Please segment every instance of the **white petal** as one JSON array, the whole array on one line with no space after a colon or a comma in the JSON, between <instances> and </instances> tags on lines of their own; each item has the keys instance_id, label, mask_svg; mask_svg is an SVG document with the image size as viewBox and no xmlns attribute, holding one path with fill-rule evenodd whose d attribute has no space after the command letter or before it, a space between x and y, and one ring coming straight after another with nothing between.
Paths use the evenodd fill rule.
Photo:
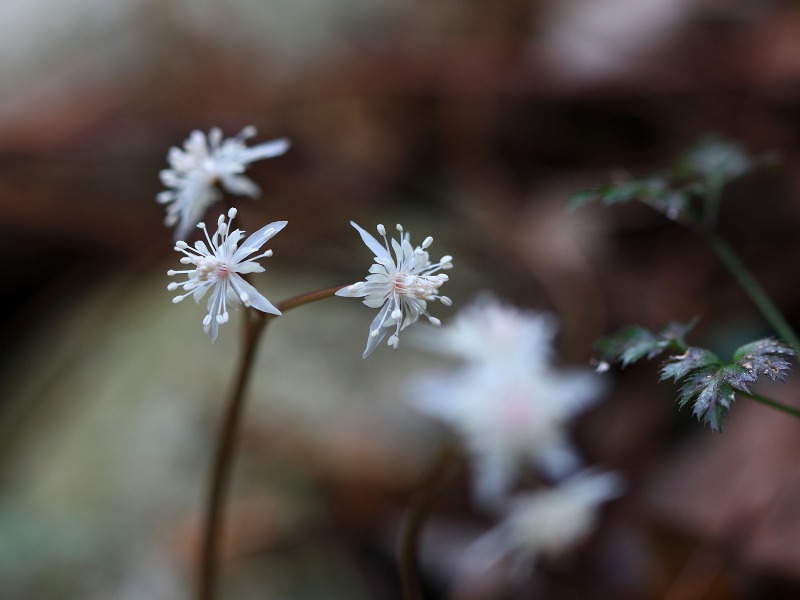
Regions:
<instances>
[{"instance_id":1,"label":"white petal","mask_svg":"<svg viewBox=\"0 0 800 600\"><path fill-rule=\"evenodd\" d=\"M235 253L232 259L234 263L240 262L248 256L258 250L270 239L279 232L287 225L288 221L278 221L269 224L256 231L246 239Z\"/></svg>"},{"instance_id":2,"label":"white petal","mask_svg":"<svg viewBox=\"0 0 800 600\"><path fill-rule=\"evenodd\" d=\"M218 148L223 138L223 134L220 128L215 127L210 130L208 137L208 140L211 148Z\"/></svg>"},{"instance_id":3,"label":"white petal","mask_svg":"<svg viewBox=\"0 0 800 600\"><path fill-rule=\"evenodd\" d=\"M241 274L260 273L265 271L264 267L257 263L252 261L246 261L237 265L234 272Z\"/></svg>"},{"instance_id":4,"label":"white petal","mask_svg":"<svg viewBox=\"0 0 800 600\"><path fill-rule=\"evenodd\" d=\"M186 239L194 227L202 218L209 206L220 199L221 194L217 189L209 186L206 182L199 178L192 178L187 182L187 186L182 190L180 196L172 206L180 206L180 222L175 232L175 239Z\"/></svg>"},{"instance_id":5,"label":"white petal","mask_svg":"<svg viewBox=\"0 0 800 600\"><path fill-rule=\"evenodd\" d=\"M391 260L391 256L383 245L374 237L355 223L352 220L350 223L359 233L363 241L366 245L373 253L376 258L382 258Z\"/></svg>"},{"instance_id":6,"label":"white petal","mask_svg":"<svg viewBox=\"0 0 800 600\"><path fill-rule=\"evenodd\" d=\"M271 314L280 316L282 313L251 285L235 273L231 275L231 281L240 291L244 292L248 295L251 306L260 311Z\"/></svg>"},{"instance_id":7,"label":"white petal","mask_svg":"<svg viewBox=\"0 0 800 600\"><path fill-rule=\"evenodd\" d=\"M212 317L209 327L210 327L208 334L212 343L215 342L218 335L219 324L216 319Z\"/></svg>"},{"instance_id":8,"label":"white petal","mask_svg":"<svg viewBox=\"0 0 800 600\"><path fill-rule=\"evenodd\" d=\"M219 325L216 319L217 314L219 314L223 296L222 285L216 285L211 296L209 298L207 305L207 309L208 313L211 317L209 335L213 344L217 336Z\"/></svg>"},{"instance_id":9,"label":"white petal","mask_svg":"<svg viewBox=\"0 0 800 600\"><path fill-rule=\"evenodd\" d=\"M158 193L156 199L159 204L166 204L171 202L175 200L177 196L176 192L172 190L166 190Z\"/></svg>"},{"instance_id":10,"label":"white petal","mask_svg":"<svg viewBox=\"0 0 800 600\"><path fill-rule=\"evenodd\" d=\"M376 297L375 296L371 297L367 296L364 300L363 303L367 306L371 308L379 308L385 304L387 300L386 296L381 295Z\"/></svg>"},{"instance_id":11,"label":"white petal","mask_svg":"<svg viewBox=\"0 0 800 600\"><path fill-rule=\"evenodd\" d=\"M281 138L267 142L248 148L242 152L240 157L243 163L247 163L262 159L275 157L284 154L290 146L290 141L286 138Z\"/></svg>"},{"instance_id":12,"label":"white petal","mask_svg":"<svg viewBox=\"0 0 800 600\"><path fill-rule=\"evenodd\" d=\"M230 193L255 198L260 195L260 188L250 179L242 175L232 174L223 174L220 178L221 183L225 190Z\"/></svg>"},{"instance_id":13,"label":"white petal","mask_svg":"<svg viewBox=\"0 0 800 600\"><path fill-rule=\"evenodd\" d=\"M192 296L197 304L203 298L210 288L212 284L206 283L208 284L201 285L194 289Z\"/></svg>"},{"instance_id":14,"label":"white petal","mask_svg":"<svg viewBox=\"0 0 800 600\"><path fill-rule=\"evenodd\" d=\"M356 283L339 290L335 292L335 295L341 297L363 297L368 293L363 285L359 287Z\"/></svg>"},{"instance_id":15,"label":"white petal","mask_svg":"<svg viewBox=\"0 0 800 600\"><path fill-rule=\"evenodd\" d=\"M389 303L387 302L373 320L370 326L370 331L366 348L362 356L363 358L367 358L372 352L381 342L388 332L388 328L382 326L387 317L387 312L389 308ZM378 332L376 335L373 335L374 330Z\"/></svg>"},{"instance_id":16,"label":"white petal","mask_svg":"<svg viewBox=\"0 0 800 600\"><path fill-rule=\"evenodd\" d=\"M546 447L537 449L531 448L531 456L547 475L557 478L561 478L581 467L583 463L580 457L566 441L561 440L548 444Z\"/></svg>"}]
</instances>

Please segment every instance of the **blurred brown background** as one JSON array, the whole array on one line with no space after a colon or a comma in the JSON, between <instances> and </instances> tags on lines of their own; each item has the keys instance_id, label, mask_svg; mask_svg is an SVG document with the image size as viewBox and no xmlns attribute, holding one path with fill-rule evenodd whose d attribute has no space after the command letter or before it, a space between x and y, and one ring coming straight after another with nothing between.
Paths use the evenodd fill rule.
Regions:
<instances>
[{"instance_id":1,"label":"blurred brown background","mask_svg":"<svg viewBox=\"0 0 800 600\"><path fill-rule=\"evenodd\" d=\"M220 126L228 136L254 123L259 141L287 135L294 144L285 156L253 165L248 172L264 191L260 200L237 199L241 227L252 230L273 219L291 223L275 240L264 290L271 300L361 278L370 258L348 224L404 223L418 241L433 234L433 253L455 255L450 295L461 305L484 288L523 306L558 311L562 324L559 349L566 362L586 362L597 337L630 322L648 325L700 316L695 340L724 352L769 330L710 252L689 232L639 205L565 213L568 194L625 170L638 175L659 169L705 133L725 134L755 151L779 150L782 166L747 176L726 190L719 226L792 322L800 325L800 292L795 275L800 249L800 11L792 2L744 0L500 0L494 2L390 0L6 0L0 7L0 247L6 257L0 299L0 599L187 598L197 534L195 527L219 405L235 356L237 325L230 324L213 347L202 337L200 308L171 305L164 272L177 262L156 196L168 147L181 144L191 130ZM510 591L496 580L465 587L458 550L485 524L454 492L432 524L424 564L430 598L794 598L800 594L800 476L796 464L800 424L740 400L722 437L703 430L674 405L671 385L656 383L655 365L638 365L623 373L606 402L582 420L575 434L589 459L625 472L632 492L606 512L607 520L585 549L561 563L543 565L523 588ZM360 361L370 316L357 302L329 301L276 325L268 337L248 419L231 520L226 589L229 598L397 598L393 561L397 521L441 434L404 407L399 372L412 373L430 362L407 346ZM792 379L764 392L800 404Z\"/></svg>"}]
</instances>

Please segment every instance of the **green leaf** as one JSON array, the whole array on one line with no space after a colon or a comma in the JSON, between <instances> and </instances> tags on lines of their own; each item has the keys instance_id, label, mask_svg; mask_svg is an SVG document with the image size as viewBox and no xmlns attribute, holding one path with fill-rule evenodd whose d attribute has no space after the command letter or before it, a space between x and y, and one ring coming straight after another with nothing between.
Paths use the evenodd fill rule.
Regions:
<instances>
[{"instance_id":1,"label":"green leaf","mask_svg":"<svg viewBox=\"0 0 800 600\"><path fill-rule=\"evenodd\" d=\"M629 202L635 200L648 200L662 195L667 188L667 181L657 176L644 179L624 179L608 183L596 188L580 191L572 195L568 202L568 208L576 208L595 201L599 201L607 205Z\"/></svg>"},{"instance_id":2,"label":"green leaf","mask_svg":"<svg viewBox=\"0 0 800 600\"><path fill-rule=\"evenodd\" d=\"M660 379L663 380L671 378L676 382L680 379L686 377L689 373L698 369L704 369L708 368L714 370L722 364L716 354L706 349L695 347L690 347L684 354L677 356L670 357L666 363L662 366Z\"/></svg>"},{"instance_id":3,"label":"green leaf","mask_svg":"<svg viewBox=\"0 0 800 600\"><path fill-rule=\"evenodd\" d=\"M740 144L724 138L714 136L710 136L701 140L687 151L681 158L676 166L676 171L685 173L686 175L708 180L714 180L721 185L752 171L756 167L758 162L749 155Z\"/></svg>"},{"instance_id":4,"label":"green leaf","mask_svg":"<svg viewBox=\"0 0 800 600\"><path fill-rule=\"evenodd\" d=\"M760 375L766 375L774 381L779 380L784 381L790 365L789 361L798 355L794 349L776 339L766 338L743 345L735 352L732 363L724 365L712 351L691 346L682 355L670 357L661 368L661 379L682 380L678 398L679 405L693 404L693 415L715 431L721 431L723 419L729 412L737 392L749 393L751 384L755 383Z\"/></svg>"},{"instance_id":5,"label":"green leaf","mask_svg":"<svg viewBox=\"0 0 800 600\"><path fill-rule=\"evenodd\" d=\"M651 357L659 354L659 338L648 330L639 326L628 326L612 335L598 341L596 346L602 358L609 362L620 362L624 368L646 356Z\"/></svg>"},{"instance_id":6,"label":"green leaf","mask_svg":"<svg viewBox=\"0 0 800 600\"><path fill-rule=\"evenodd\" d=\"M658 334L662 338L676 343L676 344L684 347L687 346L685 338L691 330L693 330L699 320L696 316L695 318L687 322L672 321L666 324L659 329Z\"/></svg>"},{"instance_id":7,"label":"green leaf","mask_svg":"<svg viewBox=\"0 0 800 600\"><path fill-rule=\"evenodd\" d=\"M658 355L666 349L671 348L680 350L686 347L684 336L695 326L696 320L689 323L672 322L665 325L657 332L653 332L643 327L635 325L626 327L615 333L598 341L596 345L601 360L608 362L620 362L623 368L645 357L651 359Z\"/></svg>"},{"instance_id":8,"label":"green leaf","mask_svg":"<svg viewBox=\"0 0 800 600\"><path fill-rule=\"evenodd\" d=\"M764 338L741 346L734 354L733 361L745 369L756 378L760 375L766 375L773 381L785 381L790 365L790 359L797 357L797 352L790 346L774 338Z\"/></svg>"},{"instance_id":9,"label":"green leaf","mask_svg":"<svg viewBox=\"0 0 800 600\"><path fill-rule=\"evenodd\" d=\"M728 377L737 381L742 374L747 375L746 371L740 368L740 372L730 373L728 369L729 365L715 367L711 366L697 369L688 374L679 392L679 403L681 407L689 403L693 403L693 415L700 421L707 425L714 431L721 431L723 418L727 415L735 399L735 389Z\"/></svg>"}]
</instances>

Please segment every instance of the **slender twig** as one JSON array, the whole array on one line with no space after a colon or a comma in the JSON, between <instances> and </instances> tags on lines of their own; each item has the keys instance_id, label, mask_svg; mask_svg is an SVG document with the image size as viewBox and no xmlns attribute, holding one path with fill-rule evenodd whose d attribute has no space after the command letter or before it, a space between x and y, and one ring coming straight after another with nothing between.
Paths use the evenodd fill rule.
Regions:
<instances>
[{"instance_id":1,"label":"slender twig","mask_svg":"<svg viewBox=\"0 0 800 600\"><path fill-rule=\"evenodd\" d=\"M248 310L245 314L242 350L233 385L226 406L221 427L219 431L215 452L204 524L204 533L199 571L198 600L210 600L214 598L217 576L219 544L221 537L221 509L228 484L236 434L243 407L244 393L260 336L268 321L263 314Z\"/></svg>"},{"instance_id":2,"label":"slender twig","mask_svg":"<svg viewBox=\"0 0 800 600\"><path fill-rule=\"evenodd\" d=\"M704 229L703 234L712 249L750 298L779 337L800 351L800 339L795 331L786 320L780 311L736 254L729 244L712 231Z\"/></svg>"},{"instance_id":3,"label":"slender twig","mask_svg":"<svg viewBox=\"0 0 800 600\"><path fill-rule=\"evenodd\" d=\"M318 290L296 296L286 300L278 304L277 307L281 312L285 312L291 309L319 300L333 296L336 292L348 286L344 285L339 285Z\"/></svg>"},{"instance_id":4,"label":"slender twig","mask_svg":"<svg viewBox=\"0 0 800 600\"><path fill-rule=\"evenodd\" d=\"M760 403L792 416L800 419L800 409L793 407L771 399L756 393L749 392L737 392L742 395Z\"/></svg>"},{"instance_id":5,"label":"slender twig","mask_svg":"<svg viewBox=\"0 0 800 600\"><path fill-rule=\"evenodd\" d=\"M447 446L441 452L436 462L431 469L422 487L411 503L403 525L399 549L399 571L403 600L423 600L423 595L420 587L418 573L418 552L420 535L425 522L459 472L463 462L460 454L453 447Z\"/></svg>"},{"instance_id":6,"label":"slender twig","mask_svg":"<svg viewBox=\"0 0 800 600\"><path fill-rule=\"evenodd\" d=\"M224 409L223 419L218 435L214 456L203 528L204 526L197 586L197 600L211 600L215 599L219 562L218 557L222 535L222 511L229 482L234 453L236 436L238 430L244 403L244 395L251 371L256 352L261 336L272 316L253 310L246 310L244 317L244 328L241 352L232 388ZM292 297L276 306L282 312L319 300L333 296L336 291L346 286L336 286Z\"/></svg>"}]
</instances>

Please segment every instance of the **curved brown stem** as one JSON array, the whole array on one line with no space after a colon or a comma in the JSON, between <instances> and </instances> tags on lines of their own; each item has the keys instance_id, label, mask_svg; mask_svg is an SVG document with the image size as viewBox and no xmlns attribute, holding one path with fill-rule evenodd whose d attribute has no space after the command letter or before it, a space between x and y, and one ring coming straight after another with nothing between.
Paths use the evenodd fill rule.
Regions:
<instances>
[{"instance_id":1,"label":"curved brown stem","mask_svg":"<svg viewBox=\"0 0 800 600\"><path fill-rule=\"evenodd\" d=\"M227 400L214 454L212 471L203 525L203 535L197 585L197 600L213 600L216 595L219 562L218 558L222 536L222 508L229 482L235 447L235 443L244 403L244 394L255 356L259 340L268 323L274 316L248 309L245 314L242 347L232 389ZM346 286L336 286L292 297L276 306L282 312L319 300L333 296L336 291Z\"/></svg>"},{"instance_id":2,"label":"curved brown stem","mask_svg":"<svg viewBox=\"0 0 800 600\"><path fill-rule=\"evenodd\" d=\"M450 485L458 474L463 463L460 455L453 447L447 446L441 452L436 462L432 467L421 489L412 501L404 523L399 546L399 573L403 600L424 600L419 582L418 571L419 541L423 526Z\"/></svg>"},{"instance_id":3,"label":"curved brown stem","mask_svg":"<svg viewBox=\"0 0 800 600\"><path fill-rule=\"evenodd\" d=\"M235 439L243 407L244 392L260 336L269 320L261 313L247 311L244 321L243 346L233 385L226 406L222 424L218 436L214 459L204 522L204 535L202 544L197 597L201 600L211 600L215 595L215 587L217 578L218 558L221 536L221 507L224 501L224 494L228 487Z\"/></svg>"}]
</instances>

